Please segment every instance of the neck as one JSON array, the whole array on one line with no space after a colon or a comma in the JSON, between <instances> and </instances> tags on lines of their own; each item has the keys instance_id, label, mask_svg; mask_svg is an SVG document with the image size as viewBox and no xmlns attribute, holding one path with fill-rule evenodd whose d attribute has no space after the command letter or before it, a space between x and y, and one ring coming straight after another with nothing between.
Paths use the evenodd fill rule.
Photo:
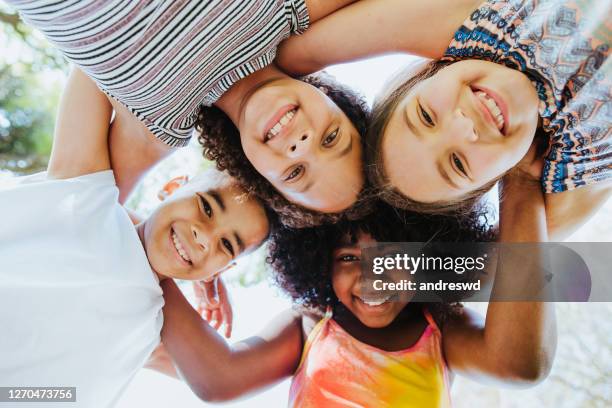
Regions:
<instances>
[{"instance_id":1,"label":"neck","mask_svg":"<svg viewBox=\"0 0 612 408\"><path fill-rule=\"evenodd\" d=\"M144 234L145 232L145 227L146 221L142 221L144 222L141 222L135 226L136 230L146 256L147 256L148 259L147 252L145 242ZM151 266L152 271L157 277L160 282L167 278L167 276L162 275L156 272Z\"/></svg>"},{"instance_id":2,"label":"neck","mask_svg":"<svg viewBox=\"0 0 612 408\"><path fill-rule=\"evenodd\" d=\"M341 304L334 308L334 312L333 319L350 335L354 338L362 342L387 351L395 351L402 350L414 344L420 338L427 323L422 310L422 304L414 303L409 303L391 323L385 327L375 328L369 327L363 324L360 320Z\"/></svg>"},{"instance_id":3,"label":"neck","mask_svg":"<svg viewBox=\"0 0 612 408\"><path fill-rule=\"evenodd\" d=\"M288 76L278 69L275 65L272 64L238 81L218 99L215 105L226 113L237 128L243 111L247 101L254 92L262 86L272 81L286 77Z\"/></svg>"}]
</instances>

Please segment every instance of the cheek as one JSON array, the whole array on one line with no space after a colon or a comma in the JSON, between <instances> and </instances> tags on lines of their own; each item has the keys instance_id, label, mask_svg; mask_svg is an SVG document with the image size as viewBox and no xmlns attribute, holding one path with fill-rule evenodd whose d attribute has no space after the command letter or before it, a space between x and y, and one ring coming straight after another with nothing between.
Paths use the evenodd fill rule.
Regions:
<instances>
[{"instance_id":1,"label":"cheek","mask_svg":"<svg viewBox=\"0 0 612 408\"><path fill-rule=\"evenodd\" d=\"M438 74L424 81L421 88L418 92L420 96L419 101L423 104L424 100L435 113L439 119L445 113L455 109L462 90L467 80L450 73Z\"/></svg>"},{"instance_id":2,"label":"cheek","mask_svg":"<svg viewBox=\"0 0 612 408\"><path fill-rule=\"evenodd\" d=\"M509 147L502 144L491 146L485 149L479 148L473 149L469 156L469 162L472 173L476 175L476 179L484 183L485 183L499 176L514 165L517 162L514 162Z\"/></svg>"},{"instance_id":3,"label":"cheek","mask_svg":"<svg viewBox=\"0 0 612 408\"><path fill-rule=\"evenodd\" d=\"M360 276L359 266L356 268L344 265L346 266L335 266L332 278L332 285L338 299L343 303L347 304L351 301L354 287L358 283Z\"/></svg>"},{"instance_id":4,"label":"cheek","mask_svg":"<svg viewBox=\"0 0 612 408\"><path fill-rule=\"evenodd\" d=\"M260 174L269 180L277 178L281 171L282 162L277 155L273 154L272 150L265 146L258 141L253 141L243 140L243 147L245 155L251 164L257 171Z\"/></svg>"}]
</instances>

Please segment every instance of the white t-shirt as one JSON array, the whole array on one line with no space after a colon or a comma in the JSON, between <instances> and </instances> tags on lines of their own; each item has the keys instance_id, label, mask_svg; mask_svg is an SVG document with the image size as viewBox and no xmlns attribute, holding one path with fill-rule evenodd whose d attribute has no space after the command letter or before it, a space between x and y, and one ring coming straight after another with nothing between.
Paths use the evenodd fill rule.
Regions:
<instances>
[{"instance_id":1,"label":"white t-shirt","mask_svg":"<svg viewBox=\"0 0 612 408\"><path fill-rule=\"evenodd\" d=\"M118 202L118 192L112 171L104 171L74 178L62 180L47 179L45 173L19 178L13 186L0 186L0 359L0 387L51 386L76 387L76 403L44 403L44 407L106 407L114 405L133 376L143 365L160 340L163 299L158 280L151 269L136 231L126 212ZM40 403L18 403L20 407L34 406L39 407Z\"/></svg>"}]
</instances>

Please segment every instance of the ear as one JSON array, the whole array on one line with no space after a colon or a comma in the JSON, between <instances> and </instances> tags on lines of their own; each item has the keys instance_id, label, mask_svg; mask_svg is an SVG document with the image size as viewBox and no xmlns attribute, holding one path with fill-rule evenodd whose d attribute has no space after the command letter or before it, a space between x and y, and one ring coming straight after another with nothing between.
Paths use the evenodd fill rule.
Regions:
<instances>
[{"instance_id":1,"label":"ear","mask_svg":"<svg viewBox=\"0 0 612 408\"><path fill-rule=\"evenodd\" d=\"M187 175L182 175L184 176L179 176L172 179L167 182L164 186L158 193L158 198L162 201L169 197L173 192L187 183L189 179Z\"/></svg>"}]
</instances>

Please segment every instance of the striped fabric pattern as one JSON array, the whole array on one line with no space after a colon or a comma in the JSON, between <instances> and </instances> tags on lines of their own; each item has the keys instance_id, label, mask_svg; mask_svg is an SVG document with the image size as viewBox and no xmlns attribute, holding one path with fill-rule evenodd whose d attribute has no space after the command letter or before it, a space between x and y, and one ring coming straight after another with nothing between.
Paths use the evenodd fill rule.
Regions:
<instances>
[{"instance_id":1,"label":"striped fabric pattern","mask_svg":"<svg viewBox=\"0 0 612 408\"><path fill-rule=\"evenodd\" d=\"M300 34L308 27L309 19L304 0L8 0L9 4L18 10L25 22L40 30L67 58L94 79L103 91L124 105L142 121L155 136L170 146L185 146L189 141L199 104L211 105L237 81L271 63L275 56L277 45L291 34Z\"/></svg>"}]
</instances>

